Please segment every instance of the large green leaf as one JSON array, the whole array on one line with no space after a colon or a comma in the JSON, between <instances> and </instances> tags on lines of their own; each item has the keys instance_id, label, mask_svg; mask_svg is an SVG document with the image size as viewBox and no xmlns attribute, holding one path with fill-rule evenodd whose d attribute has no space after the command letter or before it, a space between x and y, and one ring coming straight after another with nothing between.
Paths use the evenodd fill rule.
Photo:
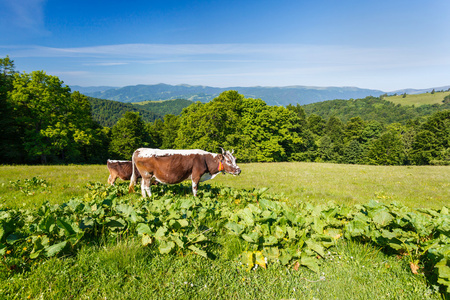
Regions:
<instances>
[{"instance_id":1,"label":"large green leaf","mask_svg":"<svg viewBox=\"0 0 450 300\"><path fill-rule=\"evenodd\" d=\"M108 227L115 229L119 229L127 227L126 226L126 222L122 218L114 217L110 217L112 218L107 218L107 222L106 222L105 226Z\"/></svg>"},{"instance_id":2,"label":"large green leaf","mask_svg":"<svg viewBox=\"0 0 450 300\"><path fill-rule=\"evenodd\" d=\"M279 240L283 239L286 234L286 231L282 228L279 226L277 226L275 227L274 236Z\"/></svg>"},{"instance_id":3,"label":"large green leaf","mask_svg":"<svg viewBox=\"0 0 450 300\"><path fill-rule=\"evenodd\" d=\"M271 235L267 237L264 237L264 240L263 245L267 246L274 245L278 243L278 239L275 236Z\"/></svg>"},{"instance_id":4,"label":"large green leaf","mask_svg":"<svg viewBox=\"0 0 450 300\"><path fill-rule=\"evenodd\" d=\"M136 227L136 231L139 235L144 234L146 234L150 236L153 235L153 234L148 224L143 223L139 223Z\"/></svg>"},{"instance_id":5,"label":"large green leaf","mask_svg":"<svg viewBox=\"0 0 450 300\"><path fill-rule=\"evenodd\" d=\"M345 236L352 237L364 236L366 232L367 230L368 232L368 225L367 223L360 220L353 220L346 224L345 229L345 233L344 231Z\"/></svg>"},{"instance_id":6,"label":"large green leaf","mask_svg":"<svg viewBox=\"0 0 450 300\"><path fill-rule=\"evenodd\" d=\"M293 257L290 252L286 249L282 249L280 252L280 256L279 258L280 262L284 265L286 265L290 262Z\"/></svg>"},{"instance_id":7,"label":"large green leaf","mask_svg":"<svg viewBox=\"0 0 450 300\"><path fill-rule=\"evenodd\" d=\"M325 251L323 247L320 243L316 242L311 239L310 239L306 241L306 245L309 246L307 247L313 250L321 256L324 257L325 255Z\"/></svg>"},{"instance_id":8,"label":"large green leaf","mask_svg":"<svg viewBox=\"0 0 450 300\"><path fill-rule=\"evenodd\" d=\"M394 218L389 212L383 210L375 213L373 217L373 222L381 226L381 227L385 227L391 223Z\"/></svg>"},{"instance_id":9,"label":"large green leaf","mask_svg":"<svg viewBox=\"0 0 450 300\"><path fill-rule=\"evenodd\" d=\"M301 257L300 262L301 265L305 266L311 270L317 273L319 273L319 266L316 259L307 255L303 254Z\"/></svg>"},{"instance_id":10,"label":"large green leaf","mask_svg":"<svg viewBox=\"0 0 450 300\"><path fill-rule=\"evenodd\" d=\"M23 238L20 234L16 234L15 233L8 235L8 237L6 238L6 242L11 245L12 245L19 241L23 239Z\"/></svg>"},{"instance_id":11,"label":"large green leaf","mask_svg":"<svg viewBox=\"0 0 450 300\"><path fill-rule=\"evenodd\" d=\"M160 226L155 234L155 238L157 239L160 239L164 237L168 229L166 228L168 227L162 226L161 227Z\"/></svg>"},{"instance_id":12,"label":"large green leaf","mask_svg":"<svg viewBox=\"0 0 450 300\"><path fill-rule=\"evenodd\" d=\"M243 209L238 212L238 216L242 219L243 223L248 226L254 226L254 218L253 214L249 208L244 208L246 209Z\"/></svg>"},{"instance_id":13,"label":"large green leaf","mask_svg":"<svg viewBox=\"0 0 450 300\"><path fill-rule=\"evenodd\" d=\"M207 258L207 252L204 251L193 245L191 245L187 248L193 251L195 253L206 258Z\"/></svg>"},{"instance_id":14,"label":"large green leaf","mask_svg":"<svg viewBox=\"0 0 450 300\"><path fill-rule=\"evenodd\" d=\"M268 258L268 259L272 261L276 261L278 260L280 255L280 251L279 251L278 247L264 247L264 249L262 251L263 255Z\"/></svg>"},{"instance_id":15,"label":"large green leaf","mask_svg":"<svg viewBox=\"0 0 450 300\"><path fill-rule=\"evenodd\" d=\"M67 241L64 241L47 247L45 249L46 255L47 257L51 257L59 253L66 247L67 243Z\"/></svg>"},{"instance_id":16,"label":"large green leaf","mask_svg":"<svg viewBox=\"0 0 450 300\"><path fill-rule=\"evenodd\" d=\"M226 222L225 228L226 228L232 232L237 235L239 235L244 231L245 227L246 226L233 222L228 222L227 224Z\"/></svg>"},{"instance_id":17,"label":"large green leaf","mask_svg":"<svg viewBox=\"0 0 450 300\"><path fill-rule=\"evenodd\" d=\"M76 225L74 227L73 225L75 224L70 224L70 223L60 218L57 221L57 225L61 228L63 229L67 236L68 236L72 235L76 233L75 229L78 229Z\"/></svg>"},{"instance_id":18,"label":"large green leaf","mask_svg":"<svg viewBox=\"0 0 450 300\"><path fill-rule=\"evenodd\" d=\"M178 230L185 227L189 226L189 224L188 220L184 219L180 219L176 220L170 220L169 223L170 227L174 229L174 230Z\"/></svg>"},{"instance_id":19,"label":"large green leaf","mask_svg":"<svg viewBox=\"0 0 450 300\"><path fill-rule=\"evenodd\" d=\"M146 233L143 233L142 235L142 239L141 239L143 247L144 246L146 246L152 243L152 239L151 236Z\"/></svg>"},{"instance_id":20,"label":"large green leaf","mask_svg":"<svg viewBox=\"0 0 450 300\"><path fill-rule=\"evenodd\" d=\"M242 236L241 237L248 242L253 243L258 243L259 241L260 234L257 232L251 232L253 233L246 234L242 234Z\"/></svg>"},{"instance_id":21,"label":"large green leaf","mask_svg":"<svg viewBox=\"0 0 450 300\"><path fill-rule=\"evenodd\" d=\"M171 241L167 241L161 240L159 241L159 245L158 247L161 254L166 254L170 253L175 246L175 243Z\"/></svg>"},{"instance_id":22,"label":"large green leaf","mask_svg":"<svg viewBox=\"0 0 450 300\"><path fill-rule=\"evenodd\" d=\"M450 292L450 256L448 259L444 258L435 265L435 266L438 270L438 283L439 283L447 287L447 292Z\"/></svg>"},{"instance_id":23,"label":"large green leaf","mask_svg":"<svg viewBox=\"0 0 450 300\"><path fill-rule=\"evenodd\" d=\"M195 203L190 199L182 199L180 202L180 208L184 209L188 209L192 207Z\"/></svg>"}]
</instances>

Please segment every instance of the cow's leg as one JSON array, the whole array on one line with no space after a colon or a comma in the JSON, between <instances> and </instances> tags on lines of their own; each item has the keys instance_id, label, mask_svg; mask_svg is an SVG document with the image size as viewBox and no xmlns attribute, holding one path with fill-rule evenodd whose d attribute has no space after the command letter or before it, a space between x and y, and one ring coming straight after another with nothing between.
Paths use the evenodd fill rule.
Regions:
<instances>
[{"instance_id":1,"label":"cow's leg","mask_svg":"<svg viewBox=\"0 0 450 300\"><path fill-rule=\"evenodd\" d=\"M198 196L197 195L198 186L200 179L201 178L194 178L193 176L192 181L192 189L194 197Z\"/></svg>"},{"instance_id":2,"label":"cow's leg","mask_svg":"<svg viewBox=\"0 0 450 300\"><path fill-rule=\"evenodd\" d=\"M108 184L113 185L114 185L114 181L111 174L110 176L109 174L108 180Z\"/></svg>"},{"instance_id":3,"label":"cow's leg","mask_svg":"<svg viewBox=\"0 0 450 300\"><path fill-rule=\"evenodd\" d=\"M115 182L117 178L118 177L117 172L116 173L113 169L110 173L109 177L108 178L108 182L110 185L114 185Z\"/></svg>"},{"instance_id":4,"label":"cow's leg","mask_svg":"<svg viewBox=\"0 0 450 300\"><path fill-rule=\"evenodd\" d=\"M147 197L151 197L151 188L150 190L151 177L142 177L141 182L141 191L142 197L146 198L146 194L149 196Z\"/></svg>"}]
</instances>

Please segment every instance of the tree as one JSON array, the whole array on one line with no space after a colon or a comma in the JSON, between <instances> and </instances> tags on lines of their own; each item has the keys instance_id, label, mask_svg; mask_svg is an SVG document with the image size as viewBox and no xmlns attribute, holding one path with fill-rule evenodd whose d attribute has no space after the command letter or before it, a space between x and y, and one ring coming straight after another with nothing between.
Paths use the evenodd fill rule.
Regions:
<instances>
[{"instance_id":1,"label":"tree","mask_svg":"<svg viewBox=\"0 0 450 300\"><path fill-rule=\"evenodd\" d=\"M352 117L347 123L345 127L345 134L347 138L347 139L351 140L355 139L360 140L361 138L362 133L365 127L365 123L362 119L361 117Z\"/></svg>"},{"instance_id":2,"label":"tree","mask_svg":"<svg viewBox=\"0 0 450 300\"><path fill-rule=\"evenodd\" d=\"M435 159L438 155L439 151L437 150L435 146L438 142L433 132L426 130L422 130L416 134L410 153L410 158L412 163L418 165L428 165L431 160Z\"/></svg>"},{"instance_id":3,"label":"tree","mask_svg":"<svg viewBox=\"0 0 450 300\"><path fill-rule=\"evenodd\" d=\"M405 155L402 140L399 134L392 130L384 132L379 138L372 140L368 147L367 157L369 164L382 165L400 165L404 164L405 159Z\"/></svg>"},{"instance_id":4,"label":"tree","mask_svg":"<svg viewBox=\"0 0 450 300\"><path fill-rule=\"evenodd\" d=\"M174 143L177 148L190 149L198 148L208 151L214 152L218 151L219 147L223 147L229 145L226 140L235 135L240 123L241 118L243 101L244 97L235 91L227 91L222 93L210 102L204 104L197 102L184 109L180 117L179 129L177 137Z\"/></svg>"},{"instance_id":5,"label":"tree","mask_svg":"<svg viewBox=\"0 0 450 300\"><path fill-rule=\"evenodd\" d=\"M4 58L0 58L0 137L0 158L3 163L21 163L21 153L23 153L19 130L14 118L13 108L8 101L8 94L13 90L13 80L15 72L14 67L14 61L7 56Z\"/></svg>"},{"instance_id":6,"label":"tree","mask_svg":"<svg viewBox=\"0 0 450 300\"><path fill-rule=\"evenodd\" d=\"M338 117L332 116L328 121L325 127L325 133L330 137L333 142L337 143L337 142L341 143L343 142L345 137L344 130L344 126L342 122Z\"/></svg>"},{"instance_id":7,"label":"tree","mask_svg":"<svg viewBox=\"0 0 450 300\"><path fill-rule=\"evenodd\" d=\"M92 138L85 129L93 122L90 113L90 105L85 96L78 93L71 94L69 86L63 86L63 82L58 77L49 75L42 71L35 71L30 74L15 74L13 82L13 89L9 94L9 100L13 108L16 121L20 127L22 140L28 161L34 162L38 157L41 163L46 163L48 158L65 161L68 159L72 161L79 160L80 151L79 146L86 143L86 139Z\"/></svg>"},{"instance_id":8,"label":"tree","mask_svg":"<svg viewBox=\"0 0 450 300\"><path fill-rule=\"evenodd\" d=\"M444 103L442 104L450 104L450 95L446 95L448 96L445 96L442 102Z\"/></svg>"},{"instance_id":9,"label":"tree","mask_svg":"<svg viewBox=\"0 0 450 300\"><path fill-rule=\"evenodd\" d=\"M307 122L307 119L306 114L304 108L297 103L296 106L290 104L286 106L287 109L292 111L296 114L299 119L299 123L302 127L306 126Z\"/></svg>"},{"instance_id":10,"label":"tree","mask_svg":"<svg viewBox=\"0 0 450 300\"><path fill-rule=\"evenodd\" d=\"M296 130L300 122L298 115L294 111L278 106L267 106L261 99L244 99L245 107L242 120L241 128L239 131L240 141L244 141L243 145L238 144L239 154L240 158L245 161L278 161L293 160L292 156L300 151L303 141Z\"/></svg>"},{"instance_id":11,"label":"tree","mask_svg":"<svg viewBox=\"0 0 450 300\"><path fill-rule=\"evenodd\" d=\"M311 132L316 135L321 136L324 134L325 127L326 123L324 119L320 116L316 114L310 114L308 118L307 117L308 126Z\"/></svg>"},{"instance_id":12,"label":"tree","mask_svg":"<svg viewBox=\"0 0 450 300\"><path fill-rule=\"evenodd\" d=\"M358 164L362 162L363 160L363 152L364 150L360 143L356 139L352 139L345 147L343 156L341 160L342 163L353 164Z\"/></svg>"},{"instance_id":13,"label":"tree","mask_svg":"<svg viewBox=\"0 0 450 300\"><path fill-rule=\"evenodd\" d=\"M177 136L179 127L179 117L171 114L168 114L164 116L164 130L162 139L162 143L161 147L164 149L171 149L175 148L175 140Z\"/></svg>"},{"instance_id":14,"label":"tree","mask_svg":"<svg viewBox=\"0 0 450 300\"><path fill-rule=\"evenodd\" d=\"M131 112L126 112L123 116L113 127L111 131L111 135L110 152L114 159L122 159L131 160L132 155L136 148L153 146L150 136L146 130L145 125L140 116L139 113Z\"/></svg>"},{"instance_id":15,"label":"tree","mask_svg":"<svg viewBox=\"0 0 450 300\"><path fill-rule=\"evenodd\" d=\"M162 148L162 143L164 132L164 121L160 119L156 119L153 123L146 123L146 131L148 132L153 143L156 148Z\"/></svg>"},{"instance_id":16,"label":"tree","mask_svg":"<svg viewBox=\"0 0 450 300\"><path fill-rule=\"evenodd\" d=\"M445 111L438 112L432 115L421 127L421 129L415 137L414 141L412 144L411 157L415 164L428 164L432 161L437 160L447 161L447 151L450 147L450 110L443 110Z\"/></svg>"},{"instance_id":17,"label":"tree","mask_svg":"<svg viewBox=\"0 0 450 300\"><path fill-rule=\"evenodd\" d=\"M375 138L378 138L384 130L382 123L381 123L377 121L371 121L366 124L361 134L361 139L363 143L366 143Z\"/></svg>"}]
</instances>

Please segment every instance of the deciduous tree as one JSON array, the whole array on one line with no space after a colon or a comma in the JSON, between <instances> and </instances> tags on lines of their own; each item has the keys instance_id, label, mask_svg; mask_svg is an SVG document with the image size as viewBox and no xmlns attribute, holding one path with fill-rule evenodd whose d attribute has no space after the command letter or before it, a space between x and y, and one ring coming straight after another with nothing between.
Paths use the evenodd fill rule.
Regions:
<instances>
[{"instance_id":1,"label":"deciduous tree","mask_svg":"<svg viewBox=\"0 0 450 300\"><path fill-rule=\"evenodd\" d=\"M110 153L114 159L123 159L130 160L134 151L138 148L152 146L152 142L148 133L145 129L145 125L140 116L139 113L130 112L126 112L122 118L112 127L111 134Z\"/></svg>"}]
</instances>

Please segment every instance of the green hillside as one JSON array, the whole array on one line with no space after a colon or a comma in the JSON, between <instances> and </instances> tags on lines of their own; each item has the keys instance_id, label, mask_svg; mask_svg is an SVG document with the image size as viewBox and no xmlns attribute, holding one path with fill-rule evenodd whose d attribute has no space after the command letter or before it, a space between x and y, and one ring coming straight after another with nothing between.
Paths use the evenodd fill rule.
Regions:
<instances>
[{"instance_id":1,"label":"green hillside","mask_svg":"<svg viewBox=\"0 0 450 300\"><path fill-rule=\"evenodd\" d=\"M411 105L417 106L437 104L442 104L445 97L450 95L450 91L444 91L446 92L425 93L419 94L415 94L397 95L393 96L383 97L384 100L392 102L395 104L399 104L403 106L413 106Z\"/></svg>"},{"instance_id":2,"label":"green hillside","mask_svg":"<svg viewBox=\"0 0 450 300\"><path fill-rule=\"evenodd\" d=\"M162 115L153 112L147 109L141 108L136 106L132 104L109 100L100 99L96 98L88 97L89 103L90 101L93 119L103 126L110 127L114 126L118 120L122 117L125 112L130 111L135 112L139 112L140 115L145 122L152 122L157 119L161 119Z\"/></svg>"},{"instance_id":3,"label":"green hillside","mask_svg":"<svg viewBox=\"0 0 450 300\"><path fill-rule=\"evenodd\" d=\"M392 97L380 99L379 97L367 97L363 99L347 100L332 100L305 105L303 107L307 115L315 114L327 119L333 116L338 117L341 121L346 122L354 117L360 117L366 121L371 120L378 121L385 124L389 124L397 122L402 123L417 118L431 115L436 112L446 109L450 109L450 103L443 103L441 99L440 104L423 104L419 106L415 106L397 103L386 100ZM436 93L442 95L446 93Z\"/></svg>"},{"instance_id":4,"label":"green hillside","mask_svg":"<svg viewBox=\"0 0 450 300\"><path fill-rule=\"evenodd\" d=\"M138 106L143 109L145 109L157 114L158 115L163 116L169 114L175 115L179 115L182 111L182 109L192 104L193 102L189 100L183 99L173 99L175 100L155 101L148 101L133 103L133 105Z\"/></svg>"}]
</instances>

